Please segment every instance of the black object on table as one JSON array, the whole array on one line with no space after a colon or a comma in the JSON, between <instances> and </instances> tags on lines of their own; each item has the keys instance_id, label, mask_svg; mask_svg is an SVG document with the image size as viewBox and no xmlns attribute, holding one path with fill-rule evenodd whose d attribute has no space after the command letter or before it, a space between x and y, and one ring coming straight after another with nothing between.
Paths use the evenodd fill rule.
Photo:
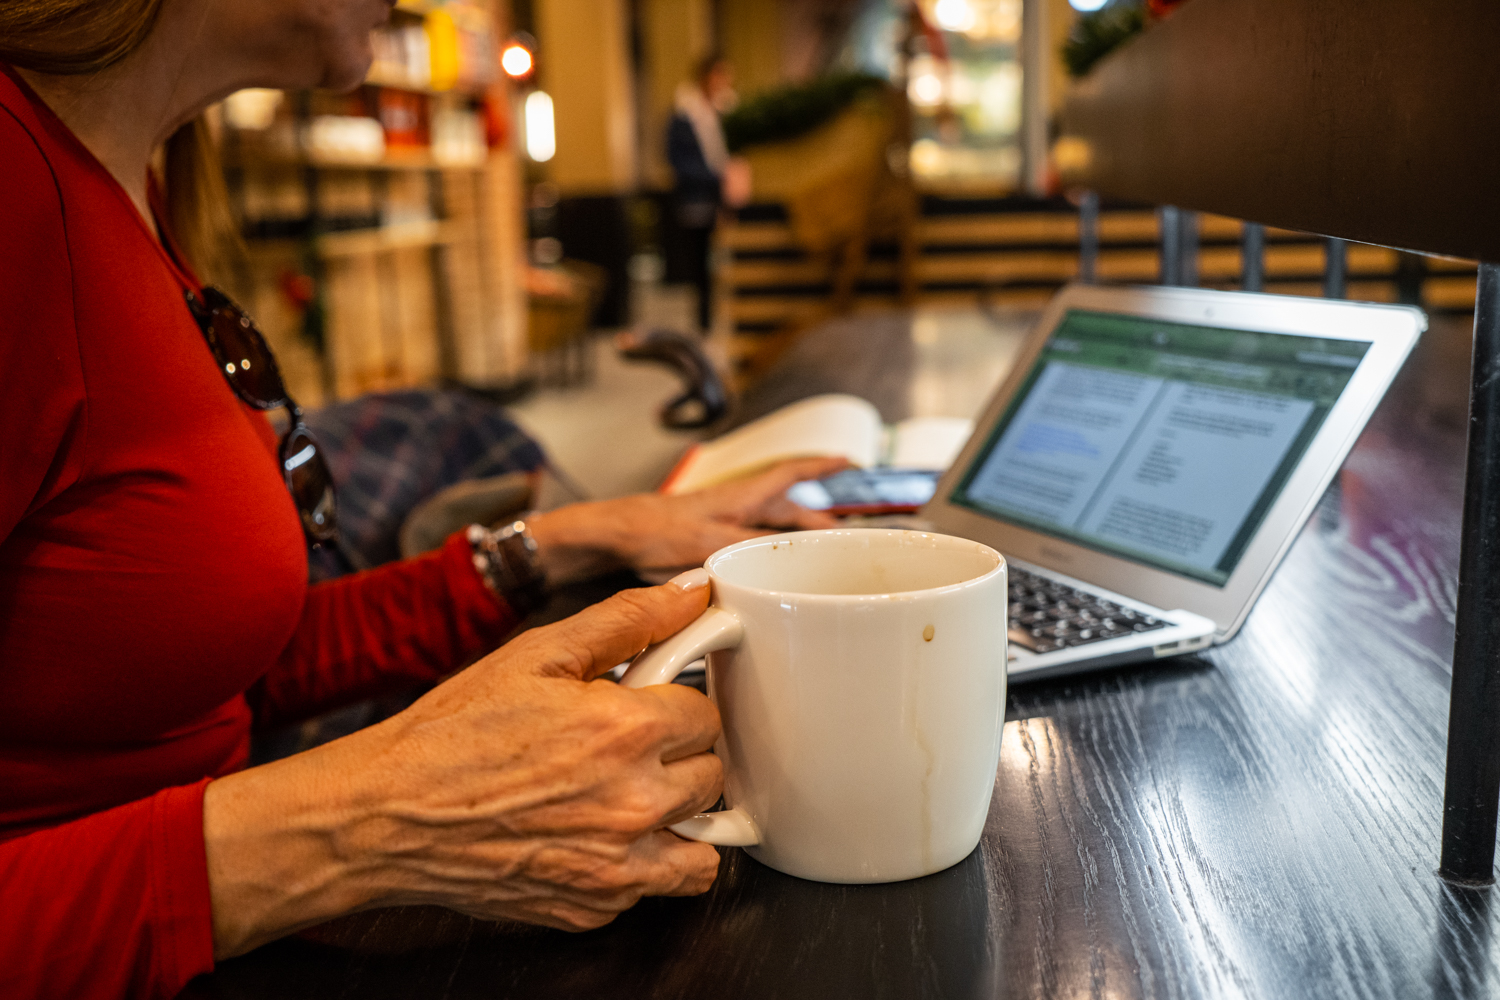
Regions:
<instances>
[{"instance_id":1,"label":"black object on table","mask_svg":"<svg viewBox=\"0 0 1500 1000\"><path fill-rule=\"evenodd\" d=\"M629 361L660 363L672 370L682 380L682 392L661 406L658 417L664 428L681 430L708 427L725 416L732 402L729 389L704 349L700 338L668 329L643 329L623 333L617 339L617 347L622 358Z\"/></svg>"},{"instance_id":2,"label":"black object on table","mask_svg":"<svg viewBox=\"0 0 1500 1000\"><path fill-rule=\"evenodd\" d=\"M1464 500L1463 548L1460 565L1446 782L1442 870L1456 880L1482 884L1493 881L1497 810L1500 806L1500 669L1495 663L1500 649L1500 498L1500 376L1500 268L1484 264L1479 273L1474 332L1471 407L1468 437L1469 481Z\"/></svg>"},{"instance_id":3,"label":"black object on table","mask_svg":"<svg viewBox=\"0 0 1500 1000\"><path fill-rule=\"evenodd\" d=\"M365 913L230 961L192 987L193 995L224 998L639 998L1092 997L1490 997L1500 990L1500 934L1486 894L1450 886L1432 875L1443 779L1443 748L1463 478L1467 330L1435 322L1236 640L1201 657L1012 688L992 807L979 850L953 869L916 881L880 886L828 886L783 876L728 848L714 890L700 898L647 900L609 926L583 935L483 923L436 909ZM806 394L858 391L894 421L917 413L935 378L973 366L968 350L1011 351L1028 318L986 332L981 322L962 326L893 316L838 321L801 339L743 404L743 420ZM595 596L630 581L601 582Z\"/></svg>"}]
</instances>

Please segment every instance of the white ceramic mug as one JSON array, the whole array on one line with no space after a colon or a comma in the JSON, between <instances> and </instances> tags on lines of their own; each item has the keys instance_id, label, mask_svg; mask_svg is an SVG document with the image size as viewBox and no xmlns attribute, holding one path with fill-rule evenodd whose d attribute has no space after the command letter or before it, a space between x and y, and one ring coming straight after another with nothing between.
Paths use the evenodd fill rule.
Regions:
<instances>
[{"instance_id":1,"label":"white ceramic mug","mask_svg":"<svg viewBox=\"0 0 1500 1000\"><path fill-rule=\"evenodd\" d=\"M635 687L668 682L690 662L708 653L708 691L722 715L723 733L715 748L725 764L725 811L696 816L671 828L684 837L715 844L744 846L757 860L791 875L824 882L865 883L904 880L943 870L968 856L980 839L992 793L1001 742L1006 686L1006 566L1000 554L985 545L955 537L891 529L835 529L768 536L729 546L707 559L713 604L694 624L638 655L620 682Z\"/></svg>"}]
</instances>

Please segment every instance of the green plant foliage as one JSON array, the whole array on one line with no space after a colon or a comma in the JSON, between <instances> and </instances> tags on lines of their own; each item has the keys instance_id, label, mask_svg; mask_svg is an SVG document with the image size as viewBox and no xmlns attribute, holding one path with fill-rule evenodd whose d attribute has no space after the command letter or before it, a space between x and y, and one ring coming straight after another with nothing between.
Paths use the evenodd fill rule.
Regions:
<instances>
[{"instance_id":1,"label":"green plant foliage","mask_svg":"<svg viewBox=\"0 0 1500 1000\"><path fill-rule=\"evenodd\" d=\"M1145 28L1147 21L1145 9L1137 0L1118 0L1098 11L1083 15L1078 19L1062 49L1062 55L1070 75L1080 77L1088 73L1095 63L1128 39Z\"/></svg>"},{"instance_id":2,"label":"green plant foliage","mask_svg":"<svg viewBox=\"0 0 1500 1000\"><path fill-rule=\"evenodd\" d=\"M733 152L749 146L787 140L803 135L832 118L865 91L887 85L883 78L865 73L843 72L823 76L808 83L781 87L761 92L747 99L722 119L727 146Z\"/></svg>"}]
</instances>

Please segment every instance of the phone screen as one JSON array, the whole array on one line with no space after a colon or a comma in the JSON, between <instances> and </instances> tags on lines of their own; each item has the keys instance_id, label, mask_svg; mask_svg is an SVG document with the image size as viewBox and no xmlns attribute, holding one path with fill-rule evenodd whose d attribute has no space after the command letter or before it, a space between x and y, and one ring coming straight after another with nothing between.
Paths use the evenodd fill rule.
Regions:
<instances>
[{"instance_id":1,"label":"phone screen","mask_svg":"<svg viewBox=\"0 0 1500 1000\"><path fill-rule=\"evenodd\" d=\"M822 480L798 482L787 491L788 498L804 507L836 513L865 513L914 511L932 498L940 473L928 471L893 469L862 470L849 469Z\"/></svg>"}]
</instances>

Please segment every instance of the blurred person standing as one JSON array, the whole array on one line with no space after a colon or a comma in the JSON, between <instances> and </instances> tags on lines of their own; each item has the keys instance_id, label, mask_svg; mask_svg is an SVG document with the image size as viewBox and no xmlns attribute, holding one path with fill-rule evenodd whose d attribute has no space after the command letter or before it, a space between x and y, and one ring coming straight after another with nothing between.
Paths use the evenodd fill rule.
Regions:
<instances>
[{"instance_id":1,"label":"blurred person standing","mask_svg":"<svg viewBox=\"0 0 1500 1000\"><path fill-rule=\"evenodd\" d=\"M680 84L675 95L674 113L667 130L667 155L675 177L673 204L676 224L683 234L686 276L698 291L698 317L701 331L707 336L712 325L713 285L710 257L712 237L721 206L737 207L748 201L749 185L748 163L729 154L720 117L736 104L732 65L715 53L700 60L693 80Z\"/></svg>"}]
</instances>

